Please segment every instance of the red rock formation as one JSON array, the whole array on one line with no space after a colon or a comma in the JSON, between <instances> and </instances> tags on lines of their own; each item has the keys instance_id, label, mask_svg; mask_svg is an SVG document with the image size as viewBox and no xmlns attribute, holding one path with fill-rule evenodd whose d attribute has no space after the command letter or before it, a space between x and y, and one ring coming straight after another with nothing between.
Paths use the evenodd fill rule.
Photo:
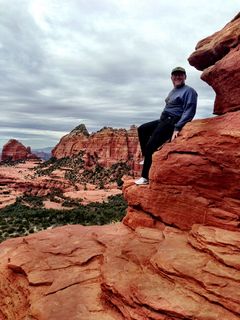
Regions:
<instances>
[{"instance_id":1,"label":"red rock formation","mask_svg":"<svg viewBox=\"0 0 240 320\"><path fill-rule=\"evenodd\" d=\"M13 161L29 159L37 159L39 158L35 155L31 153L31 149L30 147L26 147L21 143L18 141L14 139L10 139L3 147L2 152L2 161L9 161L7 160Z\"/></svg>"},{"instance_id":2,"label":"red rock formation","mask_svg":"<svg viewBox=\"0 0 240 320\"><path fill-rule=\"evenodd\" d=\"M125 195L130 206L140 208L152 216L168 225L173 225L184 230L189 230L192 226L195 223L220 227L231 230L239 230L240 212L240 191L239 187L240 175L240 154L238 150L240 143L240 133L239 129L240 121L240 112L236 112L209 119L193 121L184 128L179 138L163 147L160 151L155 153L153 157L153 163L150 172L150 177L151 181L150 186L126 186Z\"/></svg>"},{"instance_id":3,"label":"red rock formation","mask_svg":"<svg viewBox=\"0 0 240 320\"><path fill-rule=\"evenodd\" d=\"M216 93L216 98L214 108L214 113L219 115L231 111L240 110L240 86L238 85L240 82L240 30L239 26L240 22L240 12L233 20L226 25L223 29L204 39L199 42L196 47L196 51L189 57L189 62L198 69L204 71L201 77L202 79L212 86Z\"/></svg>"},{"instance_id":4,"label":"red rock formation","mask_svg":"<svg viewBox=\"0 0 240 320\"><path fill-rule=\"evenodd\" d=\"M128 212L122 223L99 227L67 226L41 232L27 237L9 240L0 245L0 319L19 319L52 320L58 319L145 320L171 320L184 319L213 320L240 320L240 314L240 224L240 190L239 186L240 174L240 110L210 119L194 121L185 126L179 137L154 154L150 175L150 185L137 186L130 180L125 182L124 193L129 205ZM232 80L230 72L228 79ZM230 110L226 104L225 110Z\"/></svg>"},{"instance_id":5,"label":"red rock formation","mask_svg":"<svg viewBox=\"0 0 240 320\"><path fill-rule=\"evenodd\" d=\"M0 319L37 319L41 320L70 319L92 319L111 320L156 319L160 320L185 319L217 320L221 319L234 320L240 319L240 307L239 282L240 277L239 264L239 233L228 231L224 232L220 229L195 225L189 234L168 226L163 230L144 227L138 227L134 232L120 223L113 225L97 227L67 226L46 231L23 238L8 240L0 245Z\"/></svg>"},{"instance_id":6,"label":"red rock formation","mask_svg":"<svg viewBox=\"0 0 240 320\"><path fill-rule=\"evenodd\" d=\"M76 155L81 151L85 151L85 156L84 158L86 165L91 165L91 159L97 159L99 164L105 167L109 167L115 163L120 162L127 162L135 172L140 170L139 163L141 156L140 147L138 141L137 129L134 125L128 130L122 129L104 128L97 132L89 135L84 125L81 125L67 135L63 137L53 150L52 155L58 159L64 157Z\"/></svg>"},{"instance_id":7,"label":"red rock formation","mask_svg":"<svg viewBox=\"0 0 240 320\"><path fill-rule=\"evenodd\" d=\"M52 155L56 158L58 159L78 154L81 150L85 150L86 148L89 135L85 127L85 125L80 125L73 130L68 134L61 138L60 142L58 143L52 151Z\"/></svg>"}]
</instances>

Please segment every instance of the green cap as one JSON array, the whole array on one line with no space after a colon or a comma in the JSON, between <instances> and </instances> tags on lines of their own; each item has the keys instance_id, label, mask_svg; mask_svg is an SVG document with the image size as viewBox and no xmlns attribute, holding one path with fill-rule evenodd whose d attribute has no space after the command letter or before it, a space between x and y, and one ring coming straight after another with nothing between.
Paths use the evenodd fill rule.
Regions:
<instances>
[{"instance_id":1,"label":"green cap","mask_svg":"<svg viewBox=\"0 0 240 320\"><path fill-rule=\"evenodd\" d=\"M171 75L178 72L184 73L186 76L186 72L184 68L180 67L176 67L172 70Z\"/></svg>"}]
</instances>

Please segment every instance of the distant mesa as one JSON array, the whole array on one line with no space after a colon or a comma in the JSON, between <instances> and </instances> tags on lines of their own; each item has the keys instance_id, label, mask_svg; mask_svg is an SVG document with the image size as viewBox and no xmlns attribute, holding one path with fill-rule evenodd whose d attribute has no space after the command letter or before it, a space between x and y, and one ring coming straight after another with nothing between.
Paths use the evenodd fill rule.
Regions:
<instances>
[{"instance_id":1,"label":"distant mesa","mask_svg":"<svg viewBox=\"0 0 240 320\"><path fill-rule=\"evenodd\" d=\"M39 159L36 155L31 152L31 148L29 147L25 147L22 143L15 139L11 139L3 146L1 160L4 161L15 161L22 160Z\"/></svg>"},{"instance_id":2,"label":"distant mesa","mask_svg":"<svg viewBox=\"0 0 240 320\"><path fill-rule=\"evenodd\" d=\"M45 161L49 160L50 159L52 155L51 156L51 152L53 148L54 147L44 147L46 148L34 149L31 151L39 158Z\"/></svg>"}]
</instances>

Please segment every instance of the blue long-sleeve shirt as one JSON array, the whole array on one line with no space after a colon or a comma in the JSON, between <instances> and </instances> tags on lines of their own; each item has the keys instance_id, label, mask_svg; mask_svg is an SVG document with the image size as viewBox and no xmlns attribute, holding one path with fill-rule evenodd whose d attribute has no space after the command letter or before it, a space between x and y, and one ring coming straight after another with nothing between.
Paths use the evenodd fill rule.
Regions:
<instances>
[{"instance_id":1,"label":"blue long-sleeve shirt","mask_svg":"<svg viewBox=\"0 0 240 320\"><path fill-rule=\"evenodd\" d=\"M188 122L192 120L195 115L196 111L197 103L197 99L198 95L196 91L191 87L187 85L183 85L182 87L176 88L173 89L165 100L166 104L164 110L165 111L174 116L179 116L180 120L175 124L175 130L176 130L180 131L184 125Z\"/></svg>"}]
</instances>

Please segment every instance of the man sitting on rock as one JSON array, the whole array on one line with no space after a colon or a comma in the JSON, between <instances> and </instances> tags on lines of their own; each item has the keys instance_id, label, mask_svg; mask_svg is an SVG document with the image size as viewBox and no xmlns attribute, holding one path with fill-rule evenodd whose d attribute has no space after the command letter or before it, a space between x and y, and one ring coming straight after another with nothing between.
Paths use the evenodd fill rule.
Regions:
<instances>
[{"instance_id":1,"label":"man sitting on rock","mask_svg":"<svg viewBox=\"0 0 240 320\"><path fill-rule=\"evenodd\" d=\"M174 87L165 100L166 104L159 120L155 120L141 125L138 129L138 133L142 154L144 158L141 164L143 164L142 177L134 182L138 185L148 184L148 176L152 161L152 154L162 145L169 140L173 141L178 135L180 131L186 123L192 120L196 112L197 100L197 92L189 86L185 84L186 76L186 72L184 68L180 67L175 67L171 73L171 79Z\"/></svg>"}]
</instances>

